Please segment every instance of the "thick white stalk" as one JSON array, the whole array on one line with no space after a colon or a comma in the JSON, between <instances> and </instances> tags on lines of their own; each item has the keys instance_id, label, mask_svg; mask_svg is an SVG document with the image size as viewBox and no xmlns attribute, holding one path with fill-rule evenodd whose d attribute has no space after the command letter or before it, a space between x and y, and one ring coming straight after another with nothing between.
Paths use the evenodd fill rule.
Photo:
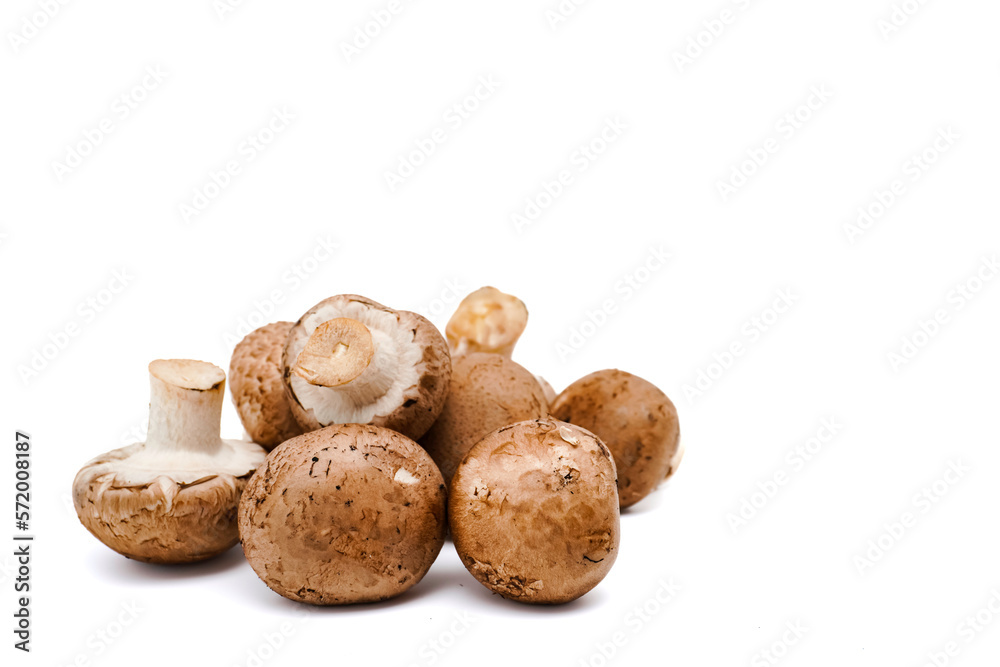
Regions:
<instances>
[{"instance_id":1,"label":"thick white stalk","mask_svg":"<svg viewBox=\"0 0 1000 667\"><path fill-rule=\"evenodd\" d=\"M169 452L188 452L209 455L217 453L223 445L220 435L221 416L225 386L225 374L221 369L209 363L190 360L156 360L149 364L150 380L150 410L146 447L154 451Z\"/></svg>"},{"instance_id":2,"label":"thick white stalk","mask_svg":"<svg viewBox=\"0 0 1000 667\"><path fill-rule=\"evenodd\" d=\"M294 373L313 386L324 388L339 395L347 402L356 406L369 405L385 394L392 386L399 368L399 354L394 340L383 332L371 330L359 321L349 318L336 318L320 324L313 333L295 362Z\"/></svg>"}]
</instances>

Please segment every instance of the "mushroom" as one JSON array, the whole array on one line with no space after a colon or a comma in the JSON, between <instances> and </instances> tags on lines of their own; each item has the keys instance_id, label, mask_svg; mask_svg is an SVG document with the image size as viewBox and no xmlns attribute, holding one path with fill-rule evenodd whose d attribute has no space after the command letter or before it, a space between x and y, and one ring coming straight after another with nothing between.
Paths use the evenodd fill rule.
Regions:
<instances>
[{"instance_id":1,"label":"mushroom","mask_svg":"<svg viewBox=\"0 0 1000 667\"><path fill-rule=\"evenodd\" d=\"M472 446L490 432L508 424L547 416L548 404L541 386L530 372L510 359L496 353L472 353L454 358L450 390L443 409L436 422L420 441L440 468L446 482L450 481L458 465Z\"/></svg>"},{"instance_id":2,"label":"mushroom","mask_svg":"<svg viewBox=\"0 0 1000 667\"><path fill-rule=\"evenodd\" d=\"M265 450L251 442L220 439L220 418L224 398L225 372L210 363L190 360L155 360L149 366L151 393L147 441L111 451L88 462L77 474L73 486L73 502L81 523L105 545L129 558L152 563L183 563L199 561L221 554L238 542L236 512L241 492L254 470L265 458Z\"/></svg>"},{"instance_id":3,"label":"mushroom","mask_svg":"<svg viewBox=\"0 0 1000 667\"><path fill-rule=\"evenodd\" d=\"M480 352L497 353L510 359L516 344L526 327L528 315L527 309L522 300L487 285L465 297L458 307L446 326L446 335L451 353L453 357L469 353ZM550 404L557 394L543 376L535 375L536 379L543 389L547 400Z\"/></svg>"},{"instance_id":4,"label":"mushroom","mask_svg":"<svg viewBox=\"0 0 1000 667\"><path fill-rule=\"evenodd\" d=\"M630 506L645 497L676 470L681 457L679 422L675 406L663 392L650 382L624 371L608 369L590 374L569 385L552 404L551 412L554 417L586 428L602 438L613 453L618 472L618 481L622 507Z\"/></svg>"},{"instance_id":5,"label":"mushroom","mask_svg":"<svg viewBox=\"0 0 1000 667\"><path fill-rule=\"evenodd\" d=\"M620 539L619 504L614 463L607 447L593 434L576 426L548 418L508 425L489 434L472 448L454 475L449 502L449 522L456 550L466 568L482 584L503 597L525 603L550 604L569 602L587 593L605 577L616 559Z\"/></svg>"},{"instance_id":6,"label":"mushroom","mask_svg":"<svg viewBox=\"0 0 1000 667\"><path fill-rule=\"evenodd\" d=\"M428 455L412 440L392 430L370 425L340 424L313 431L287 441L271 453L249 483L239 507L239 527L244 553L256 573L271 589L289 599L319 605L339 605L383 600L401 594L420 581L436 558L444 542L446 497L442 476Z\"/></svg>"},{"instance_id":7,"label":"mushroom","mask_svg":"<svg viewBox=\"0 0 1000 667\"><path fill-rule=\"evenodd\" d=\"M460 355L472 352L492 352L510 358L515 345L527 325L528 310L521 300L488 285L469 294L462 300L446 326L445 332L452 355Z\"/></svg>"},{"instance_id":8,"label":"mushroom","mask_svg":"<svg viewBox=\"0 0 1000 667\"><path fill-rule=\"evenodd\" d=\"M303 432L292 412L282 377L281 360L283 350L293 323L289 322L279 322L263 326L248 334L234 349L229 369L230 389L233 401L245 430L252 440L269 451L286 440L299 435Z\"/></svg>"},{"instance_id":9,"label":"mushroom","mask_svg":"<svg viewBox=\"0 0 1000 667\"><path fill-rule=\"evenodd\" d=\"M304 430L310 431L332 424L347 423L372 424L393 429L415 440L423 435L441 412L448 390L452 366L446 342L434 325L417 313L393 310L364 297L353 295L338 295L324 300L306 312L290 330L283 353L283 376L293 414Z\"/></svg>"}]
</instances>

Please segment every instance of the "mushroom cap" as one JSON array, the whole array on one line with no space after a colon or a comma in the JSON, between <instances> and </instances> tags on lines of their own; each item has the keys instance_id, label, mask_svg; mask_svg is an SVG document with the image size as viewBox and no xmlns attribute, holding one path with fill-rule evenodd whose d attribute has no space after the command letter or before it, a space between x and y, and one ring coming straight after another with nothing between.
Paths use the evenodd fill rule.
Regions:
<instances>
[{"instance_id":1,"label":"mushroom cap","mask_svg":"<svg viewBox=\"0 0 1000 667\"><path fill-rule=\"evenodd\" d=\"M293 438L272 451L248 484L239 508L239 527L245 555L256 573L271 589L289 599L320 605L338 605L383 600L399 595L420 581L436 558L444 542L446 493L441 475L431 459L414 441L392 430L371 425L345 424L331 426Z\"/></svg>"},{"instance_id":2,"label":"mushroom cap","mask_svg":"<svg viewBox=\"0 0 1000 667\"><path fill-rule=\"evenodd\" d=\"M90 461L76 475L73 486L73 502L81 523L104 544L126 557L144 562L165 564L197 562L220 554L238 543L236 513L241 492L258 464L264 459L264 451L256 444L240 441L222 441L231 449L233 465L229 465L230 472L201 470L159 474L133 464L147 457L145 442L113 450Z\"/></svg>"},{"instance_id":3,"label":"mushroom cap","mask_svg":"<svg viewBox=\"0 0 1000 667\"><path fill-rule=\"evenodd\" d=\"M613 453L618 472L619 491L622 507L630 506L645 497L674 472L680 460L679 451L680 430L676 408L667 396L653 384L635 375L615 369L607 369L590 374L572 383L552 402L551 411L553 416L592 431L604 441Z\"/></svg>"},{"instance_id":4,"label":"mushroom cap","mask_svg":"<svg viewBox=\"0 0 1000 667\"><path fill-rule=\"evenodd\" d=\"M548 414L548 404L543 390L534 375L517 363L502 355L494 353L472 353L454 358L450 390L440 415L437 420L420 441L440 468L445 480L449 482L466 453L482 438L496 429L516 422L543 417Z\"/></svg>"},{"instance_id":5,"label":"mushroom cap","mask_svg":"<svg viewBox=\"0 0 1000 667\"><path fill-rule=\"evenodd\" d=\"M282 375L282 354L293 322L277 322L260 327L249 334L235 347L231 360L229 372L230 389L233 401L245 429L253 441L261 445L268 451L286 440L301 434L303 430L292 413Z\"/></svg>"},{"instance_id":6,"label":"mushroom cap","mask_svg":"<svg viewBox=\"0 0 1000 667\"><path fill-rule=\"evenodd\" d=\"M457 470L450 489L449 520L455 546L464 565L483 585L506 598L526 603L551 604L568 602L582 596L602 580L615 561L620 540L619 507L614 464L610 451L595 435L579 427L548 418L511 424L489 434L473 447Z\"/></svg>"},{"instance_id":7,"label":"mushroom cap","mask_svg":"<svg viewBox=\"0 0 1000 667\"><path fill-rule=\"evenodd\" d=\"M415 440L423 435L439 415L448 392L451 373L451 360L446 340L429 320L413 312L393 310L374 301L357 295L338 295L324 300L305 313L289 332L282 359L283 378L293 415L305 431L310 431L332 424L349 423L372 424L393 429ZM390 351L400 368L392 374L392 384L383 394L370 401L359 402L334 389L313 385L291 371L298 357L305 348L309 338L319 325L336 318L348 318L358 320L371 331L376 351Z\"/></svg>"}]
</instances>

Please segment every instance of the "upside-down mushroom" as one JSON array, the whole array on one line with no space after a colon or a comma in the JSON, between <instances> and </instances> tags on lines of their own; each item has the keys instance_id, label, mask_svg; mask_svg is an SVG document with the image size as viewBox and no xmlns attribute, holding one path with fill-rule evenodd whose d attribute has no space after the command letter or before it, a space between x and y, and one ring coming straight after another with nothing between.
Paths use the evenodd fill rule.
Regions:
<instances>
[{"instance_id":1,"label":"upside-down mushroom","mask_svg":"<svg viewBox=\"0 0 1000 667\"><path fill-rule=\"evenodd\" d=\"M306 432L332 424L352 423L377 425L395 430L413 439L421 437L439 415L448 392L451 370L451 362L446 342L434 325L416 313L394 310L361 296L339 295L324 300L305 313L289 332L282 358L283 374L293 415Z\"/></svg>"},{"instance_id":2,"label":"upside-down mushroom","mask_svg":"<svg viewBox=\"0 0 1000 667\"><path fill-rule=\"evenodd\" d=\"M265 451L254 443L238 440L223 440L220 436L220 421L226 374L211 363L189 360L156 360L149 365L151 388L148 434L145 442L110 451L88 462L77 474L73 486L73 503L82 524L104 544L126 557L150 563L183 563L199 561L221 554L238 542L236 512L242 490L258 465L264 460Z\"/></svg>"}]
</instances>

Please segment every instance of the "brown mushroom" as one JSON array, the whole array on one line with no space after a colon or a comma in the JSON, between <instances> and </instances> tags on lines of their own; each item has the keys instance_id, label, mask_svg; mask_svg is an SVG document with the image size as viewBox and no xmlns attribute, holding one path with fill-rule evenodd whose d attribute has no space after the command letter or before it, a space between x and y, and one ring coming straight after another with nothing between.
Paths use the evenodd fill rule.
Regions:
<instances>
[{"instance_id":1,"label":"brown mushroom","mask_svg":"<svg viewBox=\"0 0 1000 667\"><path fill-rule=\"evenodd\" d=\"M456 549L464 565L482 585L508 599L526 603L549 604L569 602L587 593L605 577L616 559L620 538L618 497L613 459L607 447L593 434L576 426L548 418L513 424L492 432L475 445L458 468L452 483L449 504L449 521Z\"/></svg>"},{"instance_id":2,"label":"brown mushroom","mask_svg":"<svg viewBox=\"0 0 1000 667\"><path fill-rule=\"evenodd\" d=\"M623 371L609 369L590 374L569 385L551 405L553 417L578 425L598 435L613 452L618 472L618 481L622 507L630 506L645 497L676 470L681 456L679 423L676 408L667 396L653 384L639 377Z\"/></svg>"},{"instance_id":3,"label":"brown mushroom","mask_svg":"<svg viewBox=\"0 0 1000 667\"><path fill-rule=\"evenodd\" d=\"M454 358L450 390L439 418L420 441L440 468L446 482L450 481L458 465L472 446L490 432L510 423L547 416L548 404L541 386L531 373L515 362L499 354L485 353L472 353Z\"/></svg>"},{"instance_id":4,"label":"brown mushroom","mask_svg":"<svg viewBox=\"0 0 1000 667\"><path fill-rule=\"evenodd\" d=\"M332 424L347 423L372 424L389 428L415 439L423 435L440 413L448 392L451 364L446 342L434 325L417 313L393 310L366 298L354 295L339 295L324 300L305 313L289 332L282 359L283 375L293 414L304 430L309 431Z\"/></svg>"},{"instance_id":5,"label":"brown mushroom","mask_svg":"<svg viewBox=\"0 0 1000 667\"><path fill-rule=\"evenodd\" d=\"M236 510L243 487L265 455L264 449L251 442L220 439L220 419L224 397L225 373L211 363L189 360L154 360L149 366L151 389L148 435L146 441L108 452L88 462L77 474L73 486L73 502L81 523L108 547L130 558L150 563L186 563L207 559L230 549L238 540Z\"/></svg>"},{"instance_id":6,"label":"brown mushroom","mask_svg":"<svg viewBox=\"0 0 1000 667\"><path fill-rule=\"evenodd\" d=\"M445 331L452 357L478 352L494 353L511 358L515 346L527 326L528 312L526 306L519 298L487 285L471 293L463 299L447 324ZM541 386L549 404L555 399L556 393L543 376L535 375L536 379Z\"/></svg>"},{"instance_id":7,"label":"brown mushroom","mask_svg":"<svg viewBox=\"0 0 1000 667\"><path fill-rule=\"evenodd\" d=\"M303 430L293 415L285 388L281 364L282 353L290 331L293 326L293 322L277 322L260 327L249 334L235 347L231 360L229 372L230 393L244 428L251 439L269 451L286 440L301 434Z\"/></svg>"},{"instance_id":8,"label":"brown mushroom","mask_svg":"<svg viewBox=\"0 0 1000 667\"><path fill-rule=\"evenodd\" d=\"M445 527L445 488L440 473L429 456L411 439L391 430L370 425L347 424L331 426L293 438L271 452L249 483L239 507L239 527L245 555L256 573L271 589L289 599L319 605L339 605L383 600L401 594L420 581L436 558L443 544Z\"/></svg>"}]
</instances>

